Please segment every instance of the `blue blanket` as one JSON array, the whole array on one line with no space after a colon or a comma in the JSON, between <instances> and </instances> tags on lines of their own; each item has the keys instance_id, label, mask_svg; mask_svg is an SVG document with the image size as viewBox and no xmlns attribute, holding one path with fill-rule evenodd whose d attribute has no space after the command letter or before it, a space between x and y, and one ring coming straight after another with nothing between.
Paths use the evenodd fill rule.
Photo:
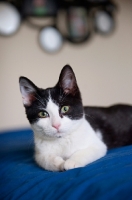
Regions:
<instances>
[{"instance_id":1,"label":"blue blanket","mask_svg":"<svg viewBox=\"0 0 132 200\"><path fill-rule=\"evenodd\" d=\"M31 130L19 130L15 131L11 131L0 135L0 199L3 200L71 200L97 200L132 200L132 146L129 146L110 150L106 156L83 168L79 168L63 172L50 172L43 169L38 166L34 161L34 151L33 134Z\"/></svg>"}]
</instances>

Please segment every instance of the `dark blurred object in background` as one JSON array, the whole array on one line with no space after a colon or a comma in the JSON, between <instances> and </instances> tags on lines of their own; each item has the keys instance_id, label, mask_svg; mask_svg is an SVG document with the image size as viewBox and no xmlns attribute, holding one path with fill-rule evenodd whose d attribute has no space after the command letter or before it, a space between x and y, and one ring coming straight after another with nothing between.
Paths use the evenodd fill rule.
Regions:
<instances>
[{"instance_id":1,"label":"dark blurred object in background","mask_svg":"<svg viewBox=\"0 0 132 200\"><path fill-rule=\"evenodd\" d=\"M57 14L58 8L59 10L58 4L56 0L24 0L22 6L22 8L24 16L35 16L39 17L54 16Z\"/></svg>"},{"instance_id":2,"label":"dark blurred object in background","mask_svg":"<svg viewBox=\"0 0 132 200\"><path fill-rule=\"evenodd\" d=\"M8 0L4 1L0 1L0 35L10 35L17 31L22 21L25 20L33 27L39 29L41 37L39 37L39 42L42 48L48 52L52 52L53 53L59 50L63 44L63 40L76 44L82 43L88 40L94 31L95 32L104 35L109 35L114 30L115 26L115 15L117 7L113 1L109 0ZM44 26L43 24L39 25L34 24L30 19L30 17L40 19L50 17L54 19L52 24ZM64 19L64 18L60 16L60 11L64 11L63 12L65 16L65 21L63 24L65 25L66 32L62 31L60 27L60 23L57 22ZM5 30L9 30L9 27L12 23L13 31L2 31ZM52 50L51 46L51 42L57 45ZM54 41L57 39L58 43ZM46 28L49 26L49 29Z\"/></svg>"}]
</instances>

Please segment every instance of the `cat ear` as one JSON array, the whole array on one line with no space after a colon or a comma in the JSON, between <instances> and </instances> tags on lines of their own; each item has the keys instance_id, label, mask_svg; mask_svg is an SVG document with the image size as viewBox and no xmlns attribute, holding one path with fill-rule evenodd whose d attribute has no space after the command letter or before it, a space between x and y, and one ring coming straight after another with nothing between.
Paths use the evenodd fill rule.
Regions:
<instances>
[{"instance_id":1,"label":"cat ear","mask_svg":"<svg viewBox=\"0 0 132 200\"><path fill-rule=\"evenodd\" d=\"M75 93L79 90L77 84L75 75L72 69L69 65L65 65L62 70L60 74L59 81L57 85L59 85L59 87L61 87L66 94L70 94L75 95Z\"/></svg>"},{"instance_id":2,"label":"cat ear","mask_svg":"<svg viewBox=\"0 0 132 200\"><path fill-rule=\"evenodd\" d=\"M35 94L37 92L37 88L34 84L34 83L31 82L28 78L24 77L20 77L19 80L20 89L22 96L24 106L30 106L35 99L34 93Z\"/></svg>"}]
</instances>

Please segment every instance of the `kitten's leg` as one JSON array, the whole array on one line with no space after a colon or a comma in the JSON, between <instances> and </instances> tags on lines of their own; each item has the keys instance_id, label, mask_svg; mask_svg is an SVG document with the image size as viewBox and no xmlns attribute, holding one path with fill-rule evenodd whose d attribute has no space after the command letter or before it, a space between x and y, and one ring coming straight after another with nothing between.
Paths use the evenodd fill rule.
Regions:
<instances>
[{"instance_id":1,"label":"kitten's leg","mask_svg":"<svg viewBox=\"0 0 132 200\"><path fill-rule=\"evenodd\" d=\"M36 154L35 156L35 159L38 164L38 165L47 170L52 171L64 171L64 163L65 161L59 156L51 155L45 156L39 153L40 154Z\"/></svg>"},{"instance_id":2,"label":"kitten's leg","mask_svg":"<svg viewBox=\"0 0 132 200\"><path fill-rule=\"evenodd\" d=\"M73 154L70 158L65 161L64 165L64 169L67 170L80 167L83 167L88 164L102 157L106 154L107 149L105 145L102 145L102 148L97 148L96 146L92 146L85 149L79 150Z\"/></svg>"}]
</instances>

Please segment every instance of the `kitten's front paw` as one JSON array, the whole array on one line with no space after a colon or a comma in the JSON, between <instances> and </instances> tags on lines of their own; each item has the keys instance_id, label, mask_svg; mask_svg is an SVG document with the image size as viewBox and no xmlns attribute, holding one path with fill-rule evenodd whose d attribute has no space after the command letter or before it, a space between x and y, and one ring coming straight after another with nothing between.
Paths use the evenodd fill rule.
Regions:
<instances>
[{"instance_id":1,"label":"kitten's front paw","mask_svg":"<svg viewBox=\"0 0 132 200\"><path fill-rule=\"evenodd\" d=\"M54 163L53 161L54 167L58 169L57 171L64 171L64 160L60 157L58 156L54 158Z\"/></svg>"},{"instance_id":2,"label":"kitten's front paw","mask_svg":"<svg viewBox=\"0 0 132 200\"><path fill-rule=\"evenodd\" d=\"M64 165L64 169L67 170L74 169L75 168L82 167L80 164L70 159L69 159L65 161Z\"/></svg>"}]
</instances>

